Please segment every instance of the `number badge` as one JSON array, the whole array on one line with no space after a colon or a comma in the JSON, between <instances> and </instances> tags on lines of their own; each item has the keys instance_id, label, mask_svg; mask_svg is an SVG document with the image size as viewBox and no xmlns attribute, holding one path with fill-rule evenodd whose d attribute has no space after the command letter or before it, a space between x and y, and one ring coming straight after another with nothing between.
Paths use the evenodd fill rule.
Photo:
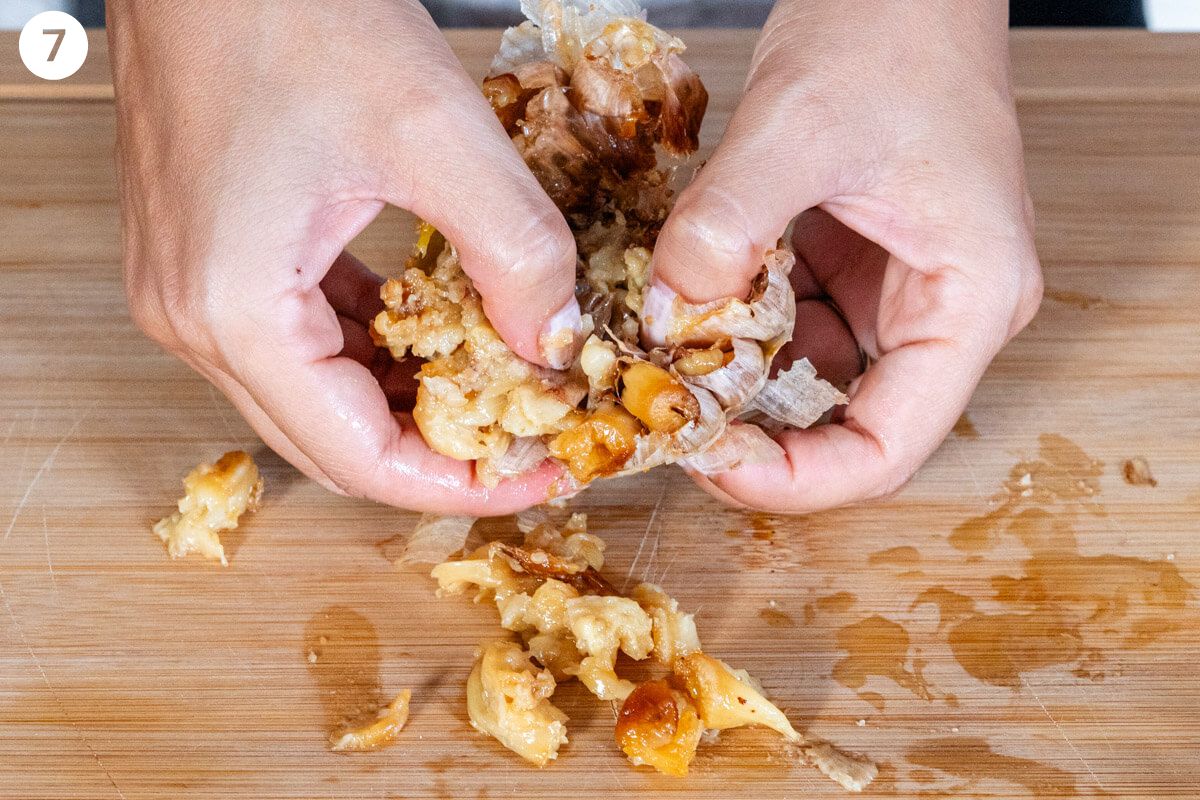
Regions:
<instances>
[{"instance_id":1,"label":"number badge","mask_svg":"<svg viewBox=\"0 0 1200 800\"><path fill-rule=\"evenodd\" d=\"M36 76L48 80L60 80L75 74L86 60L88 49L87 35L81 24L69 14L58 11L46 11L36 15L23 27L19 39L19 54L27 69Z\"/></svg>"}]
</instances>

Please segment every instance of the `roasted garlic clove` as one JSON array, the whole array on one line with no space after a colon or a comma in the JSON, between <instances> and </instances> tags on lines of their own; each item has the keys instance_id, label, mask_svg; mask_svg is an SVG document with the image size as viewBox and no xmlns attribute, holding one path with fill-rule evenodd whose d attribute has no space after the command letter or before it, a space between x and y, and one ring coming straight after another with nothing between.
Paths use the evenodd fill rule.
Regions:
<instances>
[{"instance_id":1,"label":"roasted garlic clove","mask_svg":"<svg viewBox=\"0 0 1200 800\"><path fill-rule=\"evenodd\" d=\"M532 763L542 767L556 757L559 747L567 741L565 714L549 701L557 683L548 670L538 669L518 644L508 641L497 641L484 646L468 678L467 691L468 716L474 728L497 739L501 744Z\"/></svg>"},{"instance_id":2,"label":"roasted garlic clove","mask_svg":"<svg viewBox=\"0 0 1200 800\"><path fill-rule=\"evenodd\" d=\"M642 426L632 414L611 402L605 402L589 413L579 425L561 433L549 443L549 452L556 458L566 463L573 477L583 482L618 471L635 451L638 437L642 432Z\"/></svg>"},{"instance_id":3,"label":"roasted garlic clove","mask_svg":"<svg viewBox=\"0 0 1200 800\"><path fill-rule=\"evenodd\" d=\"M635 660L645 659L653 648L652 623L646 612L634 601L626 597L585 595L566 602L566 623L580 651L586 656L581 663L577 677L586 688L602 700L622 700L635 688L632 683L619 677L614 670L619 650Z\"/></svg>"},{"instance_id":4,"label":"roasted garlic clove","mask_svg":"<svg viewBox=\"0 0 1200 800\"><path fill-rule=\"evenodd\" d=\"M591 388L599 390L609 390L615 387L618 371L618 359L616 346L593 335L587 339L580 352L580 367L587 377Z\"/></svg>"},{"instance_id":5,"label":"roasted garlic clove","mask_svg":"<svg viewBox=\"0 0 1200 800\"><path fill-rule=\"evenodd\" d=\"M677 659L674 666L674 676L695 704L705 728L716 730L752 725L760 725L773 729L791 741L801 741L802 737L795 730L781 710L774 705L751 683L752 679L742 670L735 671L723 662L698 651Z\"/></svg>"},{"instance_id":6,"label":"roasted garlic clove","mask_svg":"<svg viewBox=\"0 0 1200 800\"><path fill-rule=\"evenodd\" d=\"M397 695L391 703L380 710L376 720L363 726L348 730L331 738L331 749L335 751L372 751L381 749L394 743L408 720L411 695L411 690L405 689Z\"/></svg>"},{"instance_id":7,"label":"roasted garlic clove","mask_svg":"<svg viewBox=\"0 0 1200 800\"><path fill-rule=\"evenodd\" d=\"M724 366L732 359L733 353L724 351L720 346L715 345L709 348L699 349L682 348L680 354L672 364L679 374L689 377L697 377L709 374Z\"/></svg>"},{"instance_id":8,"label":"roasted garlic clove","mask_svg":"<svg viewBox=\"0 0 1200 800\"><path fill-rule=\"evenodd\" d=\"M232 451L225 454L214 464L199 464L184 478L185 496L178 501L176 512L154 524L153 530L165 544L171 558L178 558L193 552L228 565L224 550L218 536L218 532L237 528L239 519L245 512L257 510L263 487L263 481L251 456L243 451Z\"/></svg>"},{"instance_id":9,"label":"roasted garlic clove","mask_svg":"<svg viewBox=\"0 0 1200 800\"><path fill-rule=\"evenodd\" d=\"M671 666L677 658L699 651L701 647L693 615L679 610L678 602L663 591L661 587L650 583L640 583L628 595L638 603L652 620L653 656L661 663Z\"/></svg>"},{"instance_id":10,"label":"roasted garlic clove","mask_svg":"<svg viewBox=\"0 0 1200 800\"><path fill-rule=\"evenodd\" d=\"M489 102L506 131L511 131L517 123L523 110L520 100L524 89L517 77L511 73L506 73L486 78L482 84L482 92Z\"/></svg>"},{"instance_id":11,"label":"roasted garlic clove","mask_svg":"<svg viewBox=\"0 0 1200 800\"><path fill-rule=\"evenodd\" d=\"M693 394L666 370L648 362L639 361L625 367L622 371L620 382L620 397L622 405L652 431L664 433L673 433L700 416L700 405Z\"/></svg>"}]
</instances>

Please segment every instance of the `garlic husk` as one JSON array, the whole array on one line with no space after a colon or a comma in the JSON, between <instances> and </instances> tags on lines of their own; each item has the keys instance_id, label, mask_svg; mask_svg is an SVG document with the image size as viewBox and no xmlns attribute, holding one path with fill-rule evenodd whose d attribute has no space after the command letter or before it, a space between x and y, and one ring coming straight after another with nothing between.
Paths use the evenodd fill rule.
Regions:
<instances>
[{"instance_id":1,"label":"garlic husk","mask_svg":"<svg viewBox=\"0 0 1200 800\"><path fill-rule=\"evenodd\" d=\"M477 461L477 476L486 487L493 488L503 479L517 477L534 470L550 455L544 442L538 436L522 436L513 439L504 453L498 456Z\"/></svg>"},{"instance_id":2,"label":"garlic husk","mask_svg":"<svg viewBox=\"0 0 1200 800\"><path fill-rule=\"evenodd\" d=\"M867 758L846 753L827 741L819 739L805 739L798 743L800 751L809 762L825 775L850 792L862 792L878 775L878 767Z\"/></svg>"},{"instance_id":3,"label":"garlic husk","mask_svg":"<svg viewBox=\"0 0 1200 800\"><path fill-rule=\"evenodd\" d=\"M744 423L734 423L727 426L723 434L702 451L680 460L681 465L705 475L719 474L749 464L766 463L780 459L785 455L783 448L756 425Z\"/></svg>"},{"instance_id":4,"label":"garlic husk","mask_svg":"<svg viewBox=\"0 0 1200 800\"><path fill-rule=\"evenodd\" d=\"M813 424L835 405L843 405L849 402L847 396L835 387L817 376L816 370L806 358L795 362L787 369L782 371L773 379L767 380L762 389L745 408L749 412L757 412L784 426L796 428L805 428Z\"/></svg>"},{"instance_id":5,"label":"garlic husk","mask_svg":"<svg viewBox=\"0 0 1200 800\"><path fill-rule=\"evenodd\" d=\"M462 550L477 518L468 516L442 515L426 513L422 515L407 541L403 552L395 562L396 566L402 566L410 564L437 564L443 562L450 556Z\"/></svg>"},{"instance_id":6,"label":"garlic husk","mask_svg":"<svg viewBox=\"0 0 1200 800\"><path fill-rule=\"evenodd\" d=\"M547 56L540 33L535 25L527 20L516 26L510 27L503 32L498 52L494 57L489 70L489 75L493 76L512 72L522 65L544 60Z\"/></svg>"},{"instance_id":7,"label":"garlic husk","mask_svg":"<svg viewBox=\"0 0 1200 800\"><path fill-rule=\"evenodd\" d=\"M520 6L528 20L505 32L499 52L492 63L491 74L510 71L514 66L541 58L548 58L558 66L570 70L579 61L587 44L600 37L607 25L620 18L644 19L644 13L634 0L522 0Z\"/></svg>"},{"instance_id":8,"label":"garlic husk","mask_svg":"<svg viewBox=\"0 0 1200 800\"><path fill-rule=\"evenodd\" d=\"M790 337L795 323L795 297L788 277L795 262L795 256L787 250L776 249L767 252L764 259L763 273L756 281L749 300L725 299L702 304L691 304L677 297L674 302L667 337L667 344L678 345L716 342L722 339L739 338L770 342L784 336Z\"/></svg>"},{"instance_id":9,"label":"garlic husk","mask_svg":"<svg viewBox=\"0 0 1200 800\"><path fill-rule=\"evenodd\" d=\"M519 531L523 534L528 534L536 528L550 521L550 515L544 508L540 506L530 508L521 511L516 514L516 525Z\"/></svg>"}]
</instances>

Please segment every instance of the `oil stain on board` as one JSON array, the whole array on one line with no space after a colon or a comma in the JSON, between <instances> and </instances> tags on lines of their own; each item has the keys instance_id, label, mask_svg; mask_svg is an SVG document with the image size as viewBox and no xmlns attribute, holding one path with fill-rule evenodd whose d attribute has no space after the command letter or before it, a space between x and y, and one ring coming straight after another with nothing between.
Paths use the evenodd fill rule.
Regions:
<instances>
[{"instance_id":1,"label":"oil stain on board","mask_svg":"<svg viewBox=\"0 0 1200 800\"><path fill-rule=\"evenodd\" d=\"M1104 517L1108 512L1097 502L1104 465L1062 435L1044 434L1039 438L1039 456L1017 462L993 501L996 507L957 526L949 535L949 544L973 564L981 562L1004 540L1020 544L1028 556L990 578L990 592L973 596L942 586L929 586L918 593L908 611L930 604L939 610L938 633L944 633L950 651L964 671L984 683L1020 691L1025 673L1060 665L1076 677L1099 682L1119 668L1106 664L1108 653L1144 647L1162 636L1199 622L1192 602L1195 590L1170 560L1150 560L1115 554L1085 555L1076 527L1081 516ZM835 665L832 678L861 695L871 677L883 677L921 699L932 700L941 696L922 675L920 653L902 622L873 614L847 623L837 633L837 644L847 654ZM920 560L916 549L900 547L869 555L871 565L911 566ZM811 607L815 613L845 613L850 607L841 593L817 600ZM872 696L872 705L881 706L884 700Z\"/></svg>"},{"instance_id":2,"label":"oil stain on board","mask_svg":"<svg viewBox=\"0 0 1200 800\"><path fill-rule=\"evenodd\" d=\"M382 688L380 674L381 655L376 628L366 617L346 607L330 606L314 615L305 628L304 653L310 674L315 681L324 711L326 731L330 734L373 720L377 712L386 702Z\"/></svg>"}]
</instances>

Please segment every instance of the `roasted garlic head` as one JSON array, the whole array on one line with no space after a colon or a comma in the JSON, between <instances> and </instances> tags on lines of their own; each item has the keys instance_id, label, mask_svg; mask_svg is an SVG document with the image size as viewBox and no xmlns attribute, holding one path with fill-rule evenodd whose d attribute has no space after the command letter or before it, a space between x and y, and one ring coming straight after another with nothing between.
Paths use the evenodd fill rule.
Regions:
<instances>
[{"instance_id":1,"label":"roasted garlic head","mask_svg":"<svg viewBox=\"0 0 1200 800\"><path fill-rule=\"evenodd\" d=\"M765 435L755 440L739 434L736 446L724 446L728 420L749 415L746 425L807 426L845 396L813 374L774 387L784 403L753 404L769 385L770 361L792 334L796 306L788 275L795 258L783 249L764 250L761 274L747 297L697 305L675 298L652 304L646 291L655 241L674 201L673 178L683 159L695 151L708 96L701 81L682 59L683 41L641 20L633 1L541 0L522 5L531 19L505 33L483 91L521 156L569 223L577 244L576 296L582 310L584 346L570 367L557 373L525 362L508 349L486 318L480 297L460 266L454 246L422 222L418 242L403 274L382 287L385 310L373 321L374 336L397 358L423 358L413 419L430 447L441 454L477 462L477 475L486 486L536 467L548 456L563 463L578 483L680 461L708 473L779 455Z\"/></svg>"}]
</instances>

